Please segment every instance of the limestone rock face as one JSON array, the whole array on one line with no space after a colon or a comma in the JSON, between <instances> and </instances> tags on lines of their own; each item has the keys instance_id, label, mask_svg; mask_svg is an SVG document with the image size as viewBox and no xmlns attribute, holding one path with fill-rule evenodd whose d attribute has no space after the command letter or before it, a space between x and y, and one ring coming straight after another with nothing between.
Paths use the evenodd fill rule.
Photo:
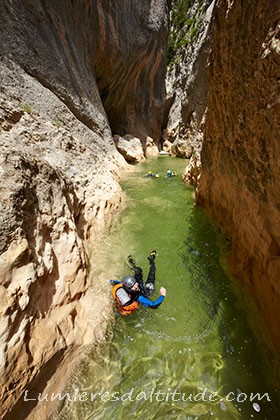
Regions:
<instances>
[{"instance_id":1,"label":"limestone rock face","mask_svg":"<svg viewBox=\"0 0 280 420\"><path fill-rule=\"evenodd\" d=\"M23 402L24 391L43 392L45 385L55 392L61 386L69 370L67 362L81 345L88 345L104 339L111 314L112 301L108 284L98 276L92 278L92 270L99 264L91 249L119 209L124 196L118 183L119 170L128 166L116 148L112 136L112 131L123 135L129 132L141 139L141 151L149 135L158 142L160 131L164 96L165 56L167 28L166 2L162 0L126 1L34 1L5 0L0 3L0 77L1 83L0 100L0 332L1 415L7 418L25 418L36 403ZM35 418L47 418L48 410L43 402L35 408L46 412L36 412Z\"/></svg>"},{"instance_id":2,"label":"limestone rock face","mask_svg":"<svg viewBox=\"0 0 280 420\"><path fill-rule=\"evenodd\" d=\"M128 163L134 164L139 162L144 159L144 157L142 145L140 139L129 134L122 137L118 135L114 135L114 141L116 146L118 150L122 155Z\"/></svg>"},{"instance_id":3,"label":"limestone rock face","mask_svg":"<svg viewBox=\"0 0 280 420\"><path fill-rule=\"evenodd\" d=\"M145 150L145 156L146 158L158 156L159 152L158 146L157 146L155 142L152 138L148 136L146 139L145 144L146 145Z\"/></svg>"},{"instance_id":4,"label":"limestone rock face","mask_svg":"<svg viewBox=\"0 0 280 420\"><path fill-rule=\"evenodd\" d=\"M97 285L90 305L100 314L98 322L91 322L91 311L86 303L90 292L91 281L89 270L88 241L95 239L112 218L122 199L122 193L116 179L117 168L126 164L114 147L109 128L94 132L74 117L67 107L51 92L9 60L2 60L0 70L2 83L0 97L0 143L1 147L0 170L0 319L1 341L0 345L1 363L1 414L9 413L10 418L17 418L30 408L27 403L20 404L24 390L42 390L43 378L49 379L70 352L78 346L94 342L97 336L105 337L107 321L102 323L109 315L109 296ZM98 297L103 293L103 301ZM59 373L63 377L67 371Z\"/></svg>"},{"instance_id":5,"label":"limestone rock face","mask_svg":"<svg viewBox=\"0 0 280 420\"><path fill-rule=\"evenodd\" d=\"M201 163L200 156L199 152L194 154L193 153L188 164L185 169L184 173L182 175L183 180L188 184L195 186L197 186L198 183L200 178L201 172Z\"/></svg>"},{"instance_id":6,"label":"limestone rock face","mask_svg":"<svg viewBox=\"0 0 280 420\"><path fill-rule=\"evenodd\" d=\"M280 283L279 279L280 265L280 204L279 197L280 175L280 145L279 141L280 125L280 88L279 79L280 57L279 23L280 15L279 2L266 0L253 3L236 0L229 2L217 1L212 28L212 46L208 76L209 82L208 105L205 127L205 134L202 152L202 172L197 193L199 203L206 207L211 216L221 225L224 231L232 240L231 268L234 273L248 284L257 299L258 305L266 320L275 343L280 351L280 337L279 333L280 321Z\"/></svg>"},{"instance_id":7,"label":"limestone rock face","mask_svg":"<svg viewBox=\"0 0 280 420\"><path fill-rule=\"evenodd\" d=\"M143 140L149 135L159 142L165 95L165 78L167 35L167 6L165 0L145 0L130 2L123 0L96 1L84 0L78 2L67 0L60 2L53 0L46 3L42 0L27 2L17 0L10 2L6 0L0 3L0 23L1 53L10 57L30 74L39 79L44 86L50 87L81 121L93 129L100 124L104 126L108 117L113 133L123 135L131 133Z\"/></svg>"},{"instance_id":8,"label":"limestone rock face","mask_svg":"<svg viewBox=\"0 0 280 420\"><path fill-rule=\"evenodd\" d=\"M195 0L189 9L186 18L186 26L182 28L171 27L171 31L175 34L176 38L181 40L182 45L175 52L174 62L169 66L169 70L167 76L167 84L166 119L165 121L166 127L164 135L165 145L164 150L166 150L166 140L173 144L169 152L174 156L189 158L193 152L200 153L202 144L204 116L207 104L207 95L208 85L206 71L208 57L210 45L210 35L209 24L211 20L215 1L207 0L201 7L201 2ZM178 13L181 10L176 8L176 2L173 2L171 14ZM170 20L176 21L176 17Z\"/></svg>"},{"instance_id":9,"label":"limestone rock face","mask_svg":"<svg viewBox=\"0 0 280 420\"><path fill-rule=\"evenodd\" d=\"M172 154L182 158L189 158L192 156L193 148L192 146L188 145L185 141L181 139L181 140L178 139L177 141L172 144L171 149Z\"/></svg>"}]
</instances>

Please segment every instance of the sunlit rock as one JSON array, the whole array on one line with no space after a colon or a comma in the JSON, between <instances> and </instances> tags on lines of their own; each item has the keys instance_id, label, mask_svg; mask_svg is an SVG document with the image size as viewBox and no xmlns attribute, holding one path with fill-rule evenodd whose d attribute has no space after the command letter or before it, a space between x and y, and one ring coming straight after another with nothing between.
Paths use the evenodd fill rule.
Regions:
<instances>
[{"instance_id":1,"label":"sunlit rock","mask_svg":"<svg viewBox=\"0 0 280 420\"><path fill-rule=\"evenodd\" d=\"M159 151L158 147L154 141L151 137L147 137L146 139L145 146L145 156L146 158L153 157L157 156L159 152Z\"/></svg>"},{"instance_id":2,"label":"sunlit rock","mask_svg":"<svg viewBox=\"0 0 280 420\"><path fill-rule=\"evenodd\" d=\"M142 146L140 139L131 135L128 134L123 137L118 135L114 135L114 141L118 151L124 157L127 162L132 164L137 163L144 159L143 149Z\"/></svg>"},{"instance_id":3,"label":"sunlit rock","mask_svg":"<svg viewBox=\"0 0 280 420\"><path fill-rule=\"evenodd\" d=\"M171 147L171 153L177 156L177 157L186 158L190 158L192 155L193 151L193 147L189 145L182 139L179 139L173 143Z\"/></svg>"},{"instance_id":4,"label":"sunlit rock","mask_svg":"<svg viewBox=\"0 0 280 420\"><path fill-rule=\"evenodd\" d=\"M179 7L187 3L172 1L171 24L171 32L169 36L170 61L166 81L167 96L165 114L165 126L164 141L169 140L173 145L172 154L182 157L191 157L190 148L200 153L203 138L202 130L205 113L207 106L207 95L208 85L206 69L207 69L207 61L210 48L211 30L210 25L212 17L215 1L208 0L202 3L198 1L191 2L186 16L182 16L182 11ZM183 144L185 144L187 152L182 152ZM186 24L181 24L184 19ZM175 24L179 21L179 25Z\"/></svg>"},{"instance_id":5,"label":"sunlit rock","mask_svg":"<svg viewBox=\"0 0 280 420\"><path fill-rule=\"evenodd\" d=\"M107 327L112 315L111 302L107 287L97 277L91 288L89 255L101 234L111 223L123 201L123 194L118 183L120 169L128 166L116 148L111 133L132 133L142 140L125 139L137 145L139 160L144 158L142 146L149 135L157 145L160 139L165 91L164 85L167 41L167 6L165 0L132 2L128 8L125 0L101 2L83 1L46 2L40 1L24 1L0 2L0 32L1 38L0 77L1 81L0 104L0 177L1 184L0 217L0 303L1 415L9 414L12 418L25 417L32 408L21 399L29 385L36 389L46 386L55 391L65 384L69 360L74 360L80 346L100 342L105 339ZM37 413L36 418L47 418L49 408L40 403L36 409L46 411ZM99 264L96 259L91 267Z\"/></svg>"},{"instance_id":6,"label":"sunlit rock","mask_svg":"<svg viewBox=\"0 0 280 420\"><path fill-rule=\"evenodd\" d=\"M201 171L201 162L199 153L194 153L191 157L189 162L185 169L184 173L182 175L183 180L187 183L191 185L196 186L199 180Z\"/></svg>"},{"instance_id":7,"label":"sunlit rock","mask_svg":"<svg viewBox=\"0 0 280 420\"><path fill-rule=\"evenodd\" d=\"M279 43L279 3L271 1L268 5L266 0L258 1L253 8L250 3L236 0L229 3L225 2L216 3L211 33L211 52L208 64L208 107L205 123L203 147L201 157L202 165L201 176L197 191L198 203L205 207L210 215L220 226L232 243L232 253L229 261L232 272L246 284L254 296L278 351L280 350L280 336L279 332L280 318L280 285L279 281L280 259L280 213L279 196L280 174L280 151L279 134L280 130L279 77L280 50ZM264 329L260 329L259 333L265 337Z\"/></svg>"}]
</instances>

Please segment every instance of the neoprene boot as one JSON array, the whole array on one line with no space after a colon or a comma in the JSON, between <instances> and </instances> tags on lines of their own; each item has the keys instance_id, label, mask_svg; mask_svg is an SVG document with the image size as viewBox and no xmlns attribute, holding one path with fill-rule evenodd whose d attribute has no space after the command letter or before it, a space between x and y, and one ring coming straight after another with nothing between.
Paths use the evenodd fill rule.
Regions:
<instances>
[{"instance_id":1,"label":"neoprene boot","mask_svg":"<svg viewBox=\"0 0 280 420\"><path fill-rule=\"evenodd\" d=\"M131 255L128 255L128 258L127 256L129 264L133 267L131 268L135 268L136 266L135 260L133 259Z\"/></svg>"},{"instance_id":2,"label":"neoprene boot","mask_svg":"<svg viewBox=\"0 0 280 420\"><path fill-rule=\"evenodd\" d=\"M151 265L153 262L154 262L157 255L157 251L155 250L153 250L147 258Z\"/></svg>"}]
</instances>

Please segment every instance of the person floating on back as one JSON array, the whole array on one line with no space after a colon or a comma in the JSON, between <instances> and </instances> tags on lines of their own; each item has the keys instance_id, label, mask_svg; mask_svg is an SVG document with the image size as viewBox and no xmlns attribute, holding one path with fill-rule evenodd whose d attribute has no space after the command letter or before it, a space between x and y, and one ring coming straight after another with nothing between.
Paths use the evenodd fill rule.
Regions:
<instances>
[{"instance_id":1,"label":"person floating on back","mask_svg":"<svg viewBox=\"0 0 280 420\"><path fill-rule=\"evenodd\" d=\"M151 171L147 171L149 172L145 174L145 177L152 177L159 178L159 176L160 176L158 172L154 173Z\"/></svg>"},{"instance_id":2,"label":"person floating on back","mask_svg":"<svg viewBox=\"0 0 280 420\"><path fill-rule=\"evenodd\" d=\"M128 315L135 311L139 308L139 303L146 307L157 308L163 301L166 295L166 289L163 287L160 288L160 296L154 302L149 298L154 290L155 288L155 275L156 269L155 265L156 251L152 251L148 257L150 265L149 273L146 282L143 281L143 272L141 268L137 266L134 260L131 256L128 256L128 260L134 272L134 277L130 275L127 275L123 277L122 281L116 280L110 280L110 283L113 285L112 294L117 304L118 311L123 315Z\"/></svg>"},{"instance_id":3,"label":"person floating on back","mask_svg":"<svg viewBox=\"0 0 280 420\"><path fill-rule=\"evenodd\" d=\"M172 177L177 176L177 173L175 171L167 170L167 177Z\"/></svg>"}]
</instances>

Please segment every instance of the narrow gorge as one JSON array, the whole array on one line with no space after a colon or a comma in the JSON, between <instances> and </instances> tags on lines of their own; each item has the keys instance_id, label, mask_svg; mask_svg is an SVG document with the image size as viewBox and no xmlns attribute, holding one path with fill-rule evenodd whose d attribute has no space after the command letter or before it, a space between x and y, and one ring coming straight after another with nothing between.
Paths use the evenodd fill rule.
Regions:
<instances>
[{"instance_id":1,"label":"narrow gorge","mask_svg":"<svg viewBox=\"0 0 280 420\"><path fill-rule=\"evenodd\" d=\"M59 2L52 0L3 0L0 4L0 143L1 209L0 244L1 418L47 418L51 406L37 407L35 401L24 408L23 401L26 390L44 392L61 390L73 363L82 352L105 341L108 328L114 318L110 290L106 282L106 267L99 266L98 251L100 239L124 207L125 195L119 184L122 173L135 169L130 165L157 155L161 149L171 155L190 159L182 178L196 187L196 201L218 225L231 244L228 267L236 282L241 281L250 290L266 323L273 345L266 343L273 354L280 351L280 294L278 274L280 261L279 147L280 117L280 4L275 0L259 0L256 6L239 0L227 1L140 0L128 2L124 0L66 0ZM92 273L100 268L101 279L93 279Z\"/></svg>"}]
</instances>

